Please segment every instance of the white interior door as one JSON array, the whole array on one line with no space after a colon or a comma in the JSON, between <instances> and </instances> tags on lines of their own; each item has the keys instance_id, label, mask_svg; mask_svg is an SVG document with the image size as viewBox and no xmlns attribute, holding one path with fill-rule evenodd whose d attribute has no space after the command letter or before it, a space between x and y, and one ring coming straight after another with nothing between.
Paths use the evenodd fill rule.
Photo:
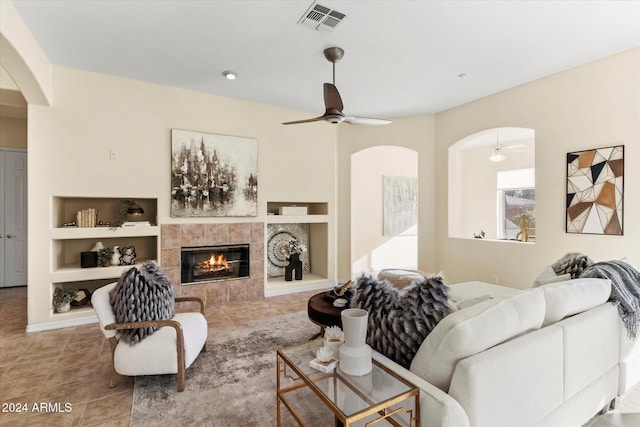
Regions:
<instances>
[{"instance_id":1,"label":"white interior door","mask_svg":"<svg viewBox=\"0 0 640 427\"><path fill-rule=\"evenodd\" d=\"M2 168L0 179L0 218L0 287L27 286L27 153L23 151L1 150L0 155L0 164Z\"/></svg>"}]
</instances>

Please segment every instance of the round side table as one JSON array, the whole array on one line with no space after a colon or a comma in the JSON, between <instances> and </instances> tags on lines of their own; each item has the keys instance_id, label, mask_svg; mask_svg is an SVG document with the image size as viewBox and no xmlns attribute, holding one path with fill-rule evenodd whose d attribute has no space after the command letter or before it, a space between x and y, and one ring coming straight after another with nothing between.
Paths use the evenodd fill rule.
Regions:
<instances>
[{"instance_id":1,"label":"round side table","mask_svg":"<svg viewBox=\"0 0 640 427\"><path fill-rule=\"evenodd\" d=\"M325 327L334 326L338 326L342 328L341 313L343 309L348 308L346 307L340 308L333 306L332 302L325 299L326 291L312 296L308 301L308 316L311 321L321 327L321 330L318 336L323 336L324 334Z\"/></svg>"}]
</instances>

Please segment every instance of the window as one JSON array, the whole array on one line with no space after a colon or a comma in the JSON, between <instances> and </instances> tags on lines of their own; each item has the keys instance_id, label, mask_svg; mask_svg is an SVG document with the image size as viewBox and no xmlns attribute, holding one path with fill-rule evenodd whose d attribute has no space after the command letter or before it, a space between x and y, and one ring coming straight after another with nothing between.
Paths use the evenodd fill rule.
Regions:
<instances>
[{"instance_id":1,"label":"window","mask_svg":"<svg viewBox=\"0 0 640 427\"><path fill-rule=\"evenodd\" d=\"M531 168L503 171L497 171L498 230L500 239L515 240L523 240L522 230L523 220L526 222L526 229L529 240L535 240L535 169Z\"/></svg>"}]
</instances>

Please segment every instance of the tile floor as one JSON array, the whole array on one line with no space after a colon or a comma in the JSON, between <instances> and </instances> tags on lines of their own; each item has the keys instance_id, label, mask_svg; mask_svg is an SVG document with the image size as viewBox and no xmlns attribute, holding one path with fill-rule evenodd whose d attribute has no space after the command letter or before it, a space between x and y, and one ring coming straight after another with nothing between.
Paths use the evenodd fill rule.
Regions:
<instances>
[{"instance_id":1,"label":"tile floor","mask_svg":"<svg viewBox=\"0 0 640 427\"><path fill-rule=\"evenodd\" d=\"M133 378L123 377L114 389L107 388L110 372L110 352L108 344L95 324L26 334L26 287L0 289L0 405L0 427L9 426L13 427L41 425L62 426L129 426L133 392ZM300 293L241 303L236 302L214 307L208 307L206 315L210 327L269 317L295 311L306 310L307 299L318 291ZM640 425L640 385L621 400L616 410L590 422L588 427L631 427ZM28 405L28 413L7 413L10 404ZM48 410L34 411L34 405L49 404ZM69 411L65 412L65 402L70 404Z\"/></svg>"},{"instance_id":2,"label":"tile floor","mask_svg":"<svg viewBox=\"0 0 640 427\"><path fill-rule=\"evenodd\" d=\"M108 389L111 356L109 346L96 324L32 333L25 333L27 320L26 287L0 288L0 406L0 426L32 426L36 425L67 426L129 426L133 392L133 378L123 376L115 388ZM269 317L295 311L306 310L308 298L319 291L310 291L301 293L275 297L257 301L228 303L218 307L207 307L206 315L210 327ZM7 413L8 404L28 405L28 413ZM49 411L34 412L33 405L54 404ZM70 411L65 412L64 403L71 403ZM56 402L60 404L61 409L55 407Z\"/></svg>"}]
</instances>

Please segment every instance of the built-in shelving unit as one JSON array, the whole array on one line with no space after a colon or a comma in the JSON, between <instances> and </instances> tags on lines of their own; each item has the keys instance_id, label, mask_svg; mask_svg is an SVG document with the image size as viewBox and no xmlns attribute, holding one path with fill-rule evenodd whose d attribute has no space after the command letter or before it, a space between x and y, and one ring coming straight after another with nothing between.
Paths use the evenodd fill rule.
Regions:
<instances>
[{"instance_id":1,"label":"built-in shelving unit","mask_svg":"<svg viewBox=\"0 0 640 427\"><path fill-rule=\"evenodd\" d=\"M50 301L56 287L69 287L77 289L86 289L91 292L100 287L117 280L131 265L82 268L80 262L80 252L90 251L99 240L107 248L135 246L137 263L158 259L159 237L160 233L157 225L157 199L143 198L133 200L145 210L142 216L126 219L137 221L148 221L151 225L112 228L108 226L84 227L64 226L76 219L76 212L90 208L97 210L97 222L111 223L118 213L122 198L64 197L56 196L52 198L51 227L49 234L51 250L49 277L50 281L49 292ZM53 308L49 309L51 322L62 322L66 326L87 323L96 319L91 305L75 307L65 313L54 313Z\"/></svg>"},{"instance_id":2,"label":"built-in shelving unit","mask_svg":"<svg viewBox=\"0 0 640 427\"><path fill-rule=\"evenodd\" d=\"M302 280L285 281L283 277L267 277L265 292L266 297L315 289L321 289L331 286L332 282L329 263L329 239L330 219L328 202L267 202L267 209L268 215L266 220L267 224L309 224L309 261L311 268L311 273L305 273ZM284 206L303 206L307 208L307 215L279 215L280 208Z\"/></svg>"},{"instance_id":3,"label":"built-in shelving unit","mask_svg":"<svg viewBox=\"0 0 640 427\"><path fill-rule=\"evenodd\" d=\"M290 206L299 207L307 207L307 216L320 215L328 215L328 204L325 202L267 202L267 213L270 215L278 215L279 211L281 207L286 207ZM282 216L288 216L286 215L279 215Z\"/></svg>"}]
</instances>

